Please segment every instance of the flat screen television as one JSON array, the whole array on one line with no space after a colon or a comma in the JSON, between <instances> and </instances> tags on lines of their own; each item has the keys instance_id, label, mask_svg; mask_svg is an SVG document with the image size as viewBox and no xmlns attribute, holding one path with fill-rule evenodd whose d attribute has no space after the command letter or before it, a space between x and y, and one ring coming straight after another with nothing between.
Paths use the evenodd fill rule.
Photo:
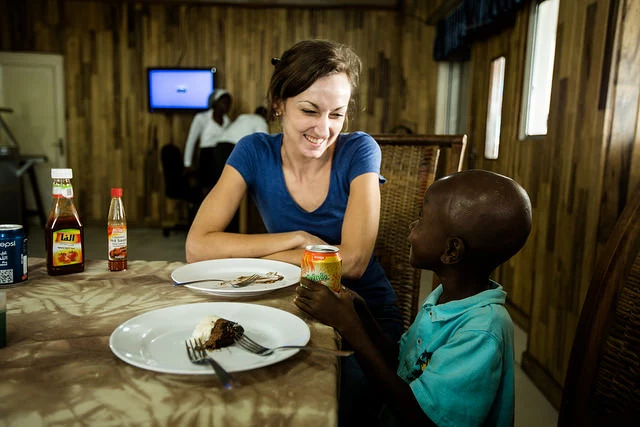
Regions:
<instances>
[{"instance_id":1,"label":"flat screen television","mask_svg":"<svg viewBox=\"0 0 640 427\"><path fill-rule=\"evenodd\" d=\"M207 101L215 86L214 79L216 69L212 67L208 68L179 68L151 67L147 70L148 96L148 107L150 112L192 112L206 110L208 106Z\"/></svg>"}]
</instances>

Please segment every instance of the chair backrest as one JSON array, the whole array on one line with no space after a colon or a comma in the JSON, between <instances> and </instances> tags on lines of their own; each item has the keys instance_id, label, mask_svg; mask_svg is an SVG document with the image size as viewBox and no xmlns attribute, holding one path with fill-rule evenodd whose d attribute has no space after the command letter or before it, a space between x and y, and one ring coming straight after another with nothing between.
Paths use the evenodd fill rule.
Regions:
<instances>
[{"instance_id":1,"label":"chair backrest","mask_svg":"<svg viewBox=\"0 0 640 427\"><path fill-rule=\"evenodd\" d=\"M165 185L165 196L174 199L181 200L186 199L185 188L186 188L184 171L183 158L180 148L173 144L170 143L165 145L161 149L161 160Z\"/></svg>"},{"instance_id":2,"label":"chair backrest","mask_svg":"<svg viewBox=\"0 0 640 427\"><path fill-rule=\"evenodd\" d=\"M640 185L620 216L597 263L584 303L575 335L564 386L558 426L625 425L637 424L640 419L640 313Z\"/></svg>"},{"instance_id":3,"label":"chair backrest","mask_svg":"<svg viewBox=\"0 0 640 427\"><path fill-rule=\"evenodd\" d=\"M382 265L397 295L405 329L410 325L416 315L419 303L421 271L410 266L408 236L410 223L419 217L424 194L428 186L436 179L462 169L463 159L466 147L466 135L386 135L372 135L380 145L382 153L381 175L388 180L381 188L381 201L380 224L374 254Z\"/></svg>"}]
</instances>

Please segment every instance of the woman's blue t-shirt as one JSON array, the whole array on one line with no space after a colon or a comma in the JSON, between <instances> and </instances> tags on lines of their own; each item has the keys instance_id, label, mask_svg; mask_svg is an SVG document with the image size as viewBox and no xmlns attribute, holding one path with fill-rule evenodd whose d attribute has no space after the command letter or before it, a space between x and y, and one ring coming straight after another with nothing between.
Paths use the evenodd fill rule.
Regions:
<instances>
[{"instance_id":1,"label":"woman's blue t-shirt","mask_svg":"<svg viewBox=\"0 0 640 427\"><path fill-rule=\"evenodd\" d=\"M322 205L312 212L305 211L295 202L287 190L282 169L281 156L282 134L268 135L264 133L256 133L243 138L239 141L226 162L241 174L247 185L249 194L257 208L268 232L275 233L303 230L316 236L330 244L337 245L341 244L341 232L349 194L351 181L358 176L369 172L380 173L381 153L379 146L371 136L362 132L341 134L336 141L328 195ZM395 294L379 263L372 256L366 271L359 280L343 280L344 284L359 293L370 305L374 306L396 302Z\"/></svg>"}]
</instances>

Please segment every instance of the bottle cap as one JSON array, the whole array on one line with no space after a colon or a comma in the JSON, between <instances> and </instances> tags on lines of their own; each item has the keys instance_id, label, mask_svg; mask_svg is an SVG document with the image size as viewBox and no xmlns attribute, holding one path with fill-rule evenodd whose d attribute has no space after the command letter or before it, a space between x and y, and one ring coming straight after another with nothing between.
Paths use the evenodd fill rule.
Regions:
<instances>
[{"instance_id":1,"label":"bottle cap","mask_svg":"<svg viewBox=\"0 0 640 427\"><path fill-rule=\"evenodd\" d=\"M111 197L122 197L123 191L123 189L121 188L111 188Z\"/></svg>"},{"instance_id":2,"label":"bottle cap","mask_svg":"<svg viewBox=\"0 0 640 427\"><path fill-rule=\"evenodd\" d=\"M54 179L72 179L73 176L72 169L68 168L52 168L51 171L51 178Z\"/></svg>"}]
</instances>

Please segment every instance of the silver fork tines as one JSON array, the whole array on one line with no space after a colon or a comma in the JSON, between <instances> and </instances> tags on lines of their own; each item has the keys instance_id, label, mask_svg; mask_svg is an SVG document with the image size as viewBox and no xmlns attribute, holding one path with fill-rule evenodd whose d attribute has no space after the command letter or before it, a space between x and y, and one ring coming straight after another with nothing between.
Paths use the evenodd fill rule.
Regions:
<instances>
[{"instance_id":1,"label":"silver fork tines","mask_svg":"<svg viewBox=\"0 0 640 427\"><path fill-rule=\"evenodd\" d=\"M197 279L179 282L174 282L172 286L180 286L197 283L206 282L221 282L220 285L223 286L229 284L234 288L238 288L246 286L251 284L261 278L261 274L253 274L240 281L234 282L238 279L221 279L213 278Z\"/></svg>"},{"instance_id":2,"label":"silver fork tines","mask_svg":"<svg viewBox=\"0 0 640 427\"><path fill-rule=\"evenodd\" d=\"M208 363L213 369L218 378L226 389L232 389L233 387L238 385L234 378L220 365L211 357L207 353L204 343L200 340L192 339L187 339L185 342L186 350L191 363L200 364Z\"/></svg>"},{"instance_id":3,"label":"silver fork tines","mask_svg":"<svg viewBox=\"0 0 640 427\"><path fill-rule=\"evenodd\" d=\"M252 339L243 334L238 334L235 339L236 344L248 351L261 356L270 356L275 350L292 349L296 349L319 352L336 356L348 356L354 353L351 351L337 350L319 347L291 345L286 345L270 348L263 346Z\"/></svg>"},{"instance_id":4,"label":"silver fork tines","mask_svg":"<svg viewBox=\"0 0 640 427\"><path fill-rule=\"evenodd\" d=\"M254 274L250 276L237 283L232 283L231 286L235 288L243 287L253 283L262 276L258 275L260 274Z\"/></svg>"},{"instance_id":5,"label":"silver fork tines","mask_svg":"<svg viewBox=\"0 0 640 427\"><path fill-rule=\"evenodd\" d=\"M236 338L236 344L245 349L253 353L266 356L274 352L270 349L261 345L252 339L243 334Z\"/></svg>"}]
</instances>

